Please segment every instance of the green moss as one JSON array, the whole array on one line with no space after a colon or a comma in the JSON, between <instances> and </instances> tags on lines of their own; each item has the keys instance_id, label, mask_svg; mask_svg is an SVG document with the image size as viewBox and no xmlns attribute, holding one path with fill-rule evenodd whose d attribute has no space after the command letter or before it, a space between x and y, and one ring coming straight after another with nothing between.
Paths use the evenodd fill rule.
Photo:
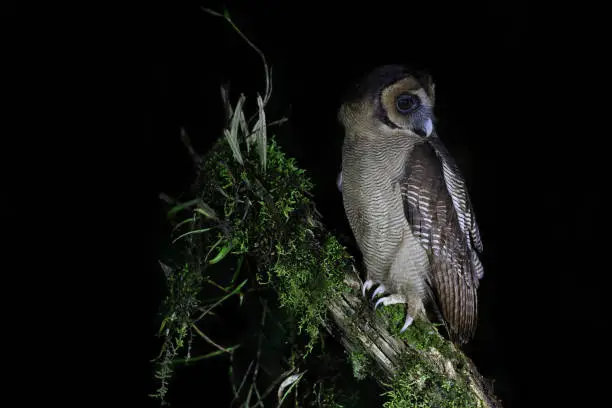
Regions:
<instances>
[{"instance_id":1,"label":"green moss","mask_svg":"<svg viewBox=\"0 0 612 408\"><path fill-rule=\"evenodd\" d=\"M379 308L378 312L388 321L390 333L406 341L409 345L417 350L430 351L434 349L451 362L456 373L456 378L452 379L441 373L441 368L432 366L427 360L406 356L391 387L391 391L386 393L389 399L383 407L387 408L406 407L438 407L443 408L476 407L477 403L463 379L463 357L450 342L441 336L435 324L417 318L401 335L399 332L405 321L405 305L396 304Z\"/></svg>"},{"instance_id":2,"label":"green moss","mask_svg":"<svg viewBox=\"0 0 612 408\"><path fill-rule=\"evenodd\" d=\"M299 168L293 158L286 157L272 137L267 150L267 170L263 174L258 165L258 158L251 149L250 155L243 148L244 162L243 166L233 159L229 145L222 141L215 146L205 159L200 179L195 189L203 200L225 215L224 225L227 239L231 244L233 254L249 253L257 262L257 280L260 285L271 284L277 289L280 307L287 311L298 324L298 333L305 332L309 338L306 355L310 352L319 334L319 326L325 317L328 301L346 289L344 274L350 264L350 256L333 236L326 232L317 218L310 192L313 185L303 169Z\"/></svg>"},{"instance_id":3,"label":"green moss","mask_svg":"<svg viewBox=\"0 0 612 408\"><path fill-rule=\"evenodd\" d=\"M305 330L310 338L308 346L309 352L319 334L319 326L325 318L328 302L343 290L343 276L347 260L347 255L333 236L327 236L322 247L318 248L314 245L313 238L304 229L301 236L284 249L277 263L273 268L273 272L278 279L280 306L289 309L291 313L299 318L299 330Z\"/></svg>"},{"instance_id":4,"label":"green moss","mask_svg":"<svg viewBox=\"0 0 612 408\"><path fill-rule=\"evenodd\" d=\"M461 378L451 379L440 374L436 368L429 365L422 360L406 358L399 373L390 386L390 390L384 394L389 399L383 404L384 408L412 407L417 408L470 408L477 407L478 403L468 389L466 384Z\"/></svg>"},{"instance_id":5,"label":"green moss","mask_svg":"<svg viewBox=\"0 0 612 408\"><path fill-rule=\"evenodd\" d=\"M445 357L450 359L454 362L459 362L460 354L455 351L454 346L439 333L438 328L439 325L417 318L402 334L400 331L405 321L406 314L404 305L398 304L377 308L377 312L386 318L389 323L389 328L390 333L406 341L413 347L420 350L428 350L433 347Z\"/></svg>"},{"instance_id":6,"label":"green moss","mask_svg":"<svg viewBox=\"0 0 612 408\"><path fill-rule=\"evenodd\" d=\"M156 361L156 377L159 381L159 386L154 396L159 398L163 401L168 390L168 383L173 374L173 362L184 348L189 334L189 328L192 323L192 313L200 304L197 296L201 290L203 280L201 274L186 264L181 267L174 268L167 266L166 277L168 293L163 303L165 317L161 323L159 331L163 341L161 352Z\"/></svg>"},{"instance_id":7,"label":"green moss","mask_svg":"<svg viewBox=\"0 0 612 408\"><path fill-rule=\"evenodd\" d=\"M362 380L366 378L369 374L370 362L369 358L366 353L360 352L351 352L350 355L350 359L353 370L353 376L358 380Z\"/></svg>"}]
</instances>

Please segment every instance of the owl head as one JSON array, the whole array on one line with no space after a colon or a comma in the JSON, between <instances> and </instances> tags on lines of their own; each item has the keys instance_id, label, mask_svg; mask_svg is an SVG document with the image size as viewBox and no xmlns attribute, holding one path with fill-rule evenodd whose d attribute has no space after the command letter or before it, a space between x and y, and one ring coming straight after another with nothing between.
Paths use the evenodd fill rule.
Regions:
<instances>
[{"instance_id":1,"label":"owl head","mask_svg":"<svg viewBox=\"0 0 612 408\"><path fill-rule=\"evenodd\" d=\"M350 88L338 113L338 118L345 127L353 126L358 122L359 126L374 126L377 130L390 131L399 129L408 130L423 138L430 136L433 130L433 114L435 95L435 86L430 75L401 65L386 65L377 68L360 80L354 87Z\"/></svg>"}]
</instances>

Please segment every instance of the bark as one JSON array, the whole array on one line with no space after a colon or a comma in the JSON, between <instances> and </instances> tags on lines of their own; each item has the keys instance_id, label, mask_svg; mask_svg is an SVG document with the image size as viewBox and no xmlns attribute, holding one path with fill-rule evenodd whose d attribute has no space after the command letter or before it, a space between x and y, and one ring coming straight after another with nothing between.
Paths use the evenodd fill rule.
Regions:
<instances>
[{"instance_id":1,"label":"bark","mask_svg":"<svg viewBox=\"0 0 612 408\"><path fill-rule=\"evenodd\" d=\"M326 328L330 334L341 341L347 351L365 351L376 364L385 378L390 379L402 369L401 356L407 354L411 358L418 359L436 368L440 374L454 379L460 375L467 385L468 390L472 394L482 407L493 408L501 408L502 404L494 395L490 382L480 375L474 363L453 344L448 341L446 345L452 349L453 353L460 355L465 363L465 367L458 372L455 368L452 360L444 356L436 349L432 347L428 350L418 349L404 340L392 335L387 328L387 322L375 314L361 295L361 282L355 270L351 273L347 273L345 281L353 290L349 293L344 293L329 305L328 309L332 318L333 324L326 324Z\"/></svg>"}]
</instances>

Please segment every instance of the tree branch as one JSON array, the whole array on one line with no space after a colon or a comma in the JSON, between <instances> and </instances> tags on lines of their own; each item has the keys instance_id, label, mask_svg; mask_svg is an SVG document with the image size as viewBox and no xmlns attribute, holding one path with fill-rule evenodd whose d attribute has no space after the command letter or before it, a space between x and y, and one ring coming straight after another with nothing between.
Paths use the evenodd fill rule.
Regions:
<instances>
[{"instance_id":1,"label":"tree branch","mask_svg":"<svg viewBox=\"0 0 612 408\"><path fill-rule=\"evenodd\" d=\"M329 304L328 310L334 324L325 324L326 328L331 335L340 340L349 353L358 352L365 352L379 369L383 378L378 379L389 381L403 370L406 359L411 359L435 370L440 375L448 379L461 381L480 407L493 408L501 408L502 404L494 395L491 384L480 375L474 363L453 344L440 336L445 349L444 353L435 347L420 347L391 333L388 328L390 324L385 318L368 307L361 294L361 282L354 268L352 273L346 273L345 283L353 290L343 294ZM432 335L439 336L436 330Z\"/></svg>"}]
</instances>

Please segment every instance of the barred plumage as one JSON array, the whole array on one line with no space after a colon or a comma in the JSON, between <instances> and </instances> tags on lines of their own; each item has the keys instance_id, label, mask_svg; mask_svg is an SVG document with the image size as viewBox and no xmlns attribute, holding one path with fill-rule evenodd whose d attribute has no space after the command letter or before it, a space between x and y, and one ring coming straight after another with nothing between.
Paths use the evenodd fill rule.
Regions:
<instances>
[{"instance_id":1,"label":"barred plumage","mask_svg":"<svg viewBox=\"0 0 612 408\"><path fill-rule=\"evenodd\" d=\"M452 199L453 192L460 197L465 189L460 177L444 171L444 165L440 163L435 148L427 140L411 149L405 176L401 183L405 206L404 212L410 223L412 230L428 253L431 267L430 284L437 303L447 324L447 328L452 337L462 342L467 341L473 334L476 327L477 305L478 272L473 264L472 249L461 225L462 220L470 220L470 216L462 213L462 207L457 207L457 199ZM447 180L451 176L454 190L449 191Z\"/></svg>"}]
</instances>

